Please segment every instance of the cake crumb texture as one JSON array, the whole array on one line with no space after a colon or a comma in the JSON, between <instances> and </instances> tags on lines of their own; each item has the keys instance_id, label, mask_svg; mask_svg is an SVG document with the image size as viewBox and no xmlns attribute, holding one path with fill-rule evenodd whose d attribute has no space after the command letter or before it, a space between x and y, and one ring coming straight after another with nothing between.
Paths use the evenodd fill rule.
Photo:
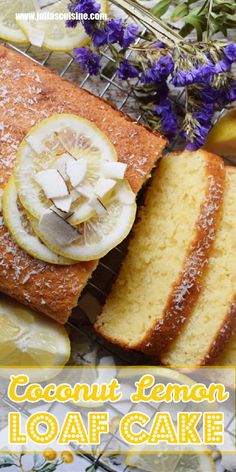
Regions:
<instances>
[{"instance_id":1,"label":"cake crumb texture","mask_svg":"<svg viewBox=\"0 0 236 472\"><path fill-rule=\"evenodd\" d=\"M214 362L214 365L219 366L230 366L234 368L235 368L236 364L236 332L234 327L234 333L233 331L231 338L230 336L229 342L220 346L220 353L216 358ZM236 318L236 303L235 301L232 307L234 311L234 315Z\"/></svg>"}]
</instances>

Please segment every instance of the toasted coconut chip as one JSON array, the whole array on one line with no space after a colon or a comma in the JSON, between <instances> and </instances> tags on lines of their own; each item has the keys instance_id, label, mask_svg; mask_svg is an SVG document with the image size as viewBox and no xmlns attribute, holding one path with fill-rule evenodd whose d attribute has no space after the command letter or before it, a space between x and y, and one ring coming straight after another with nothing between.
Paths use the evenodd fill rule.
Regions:
<instances>
[{"instance_id":1,"label":"toasted coconut chip","mask_svg":"<svg viewBox=\"0 0 236 472\"><path fill-rule=\"evenodd\" d=\"M75 189L73 189L70 193L70 195L72 199L72 203L78 200L81 196L81 194Z\"/></svg>"},{"instance_id":2,"label":"toasted coconut chip","mask_svg":"<svg viewBox=\"0 0 236 472\"><path fill-rule=\"evenodd\" d=\"M87 171L87 162L85 159L81 159L76 161L75 160L71 160L66 163L66 172L70 180L71 184L73 187L77 187L84 179L86 175Z\"/></svg>"},{"instance_id":3,"label":"toasted coconut chip","mask_svg":"<svg viewBox=\"0 0 236 472\"><path fill-rule=\"evenodd\" d=\"M94 199L89 200L89 205L95 210L98 215L102 215L106 214L106 208L103 204L99 199L95 197L96 198L92 198Z\"/></svg>"},{"instance_id":4,"label":"toasted coconut chip","mask_svg":"<svg viewBox=\"0 0 236 472\"><path fill-rule=\"evenodd\" d=\"M69 179L68 178L68 176L66 170L68 163L73 162L74 162L74 159L70 154L66 153L62 155L61 155L59 159L57 160L55 168L56 168L63 178L65 180Z\"/></svg>"},{"instance_id":5,"label":"toasted coconut chip","mask_svg":"<svg viewBox=\"0 0 236 472\"><path fill-rule=\"evenodd\" d=\"M52 200L54 204L57 208L63 212L68 213L70 210L72 202L72 198L71 195L68 195L64 197L55 198Z\"/></svg>"},{"instance_id":6,"label":"toasted coconut chip","mask_svg":"<svg viewBox=\"0 0 236 472\"><path fill-rule=\"evenodd\" d=\"M45 237L53 235L55 243L62 247L69 245L80 238L80 233L60 216L56 213L54 211L48 210L41 219L39 223L39 228L41 232L45 235Z\"/></svg>"},{"instance_id":7,"label":"toasted coconut chip","mask_svg":"<svg viewBox=\"0 0 236 472\"><path fill-rule=\"evenodd\" d=\"M102 198L108 194L115 186L116 185L116 181L112 179L110 179L100 178L97 182L95 186L95 192L98 197Z\"/></svg>"},{"instance_id":8,"label":"toasted coconut chip","mask_svg":"<svg viewBox=\"0 0 236 472\"><path fill-rule=\"evenodd\" d=\"M73 211L68 211L70 212L66 213L60 210L54 205L53 204L50 208L51 212L52 211L65 220L67 220L74 214Z\"/></svg>"},{"instance_id":9,"label":"toasted coconut chip","mask_svg":"<svg viewBox=\"0 0 236 472\"><path fill-rule=\"evenodd\" d=\"M127 167L127 164L126 164L119 162L102 162L101 167L103 175L105 178L114 179L122 179L124 178Z\"/></svg>"},{"instance_id":10,"label":"toasted coconut chip","mask_svg":"<svg viewBox=\"0 0 236 472\"><path fill-rule=\"evenodd\" d=\"M90 182L86 182L81 185L78 186L76 190L78 190L79 193L86 198L91 199L93 199L95 196L94 189L91 184L88 183Z\"/></svg>"},{"instance_id":11,"label":"toasted coconut chip","mask_svg":"<svg viewBox=\"0 0 236 472\"><path fill-rule=\"evenodd\" d=\"M56 169L48 169L50 170L41 171L37 173L34 177L35 181L37 182L44 192L47 198L50 199L58 198L67 196L69 193L68 189L64 180L60 174Z\"/></svg>"}]
</instances>

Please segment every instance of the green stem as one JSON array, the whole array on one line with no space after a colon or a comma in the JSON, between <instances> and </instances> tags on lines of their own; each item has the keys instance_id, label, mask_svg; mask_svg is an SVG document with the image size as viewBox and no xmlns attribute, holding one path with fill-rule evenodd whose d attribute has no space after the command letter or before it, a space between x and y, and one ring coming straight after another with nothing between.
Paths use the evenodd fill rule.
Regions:
<instances>
[{"instance_id":1,"label":"green stem","mask_svg":"<svg viewBox=\"0 0 236 472\"><path fill-rule=\"evenodd\" d=\"M208 0L209 6L209 8L207 18L207 23L206 36L206 40L208 41L210 37L210 23L214 0Z\"/></svg>"},{"instance_id":2,"label":"green stem","mask_svg":"<svg viewBox=\"0 0 236 472\"><path fill-rule=\"evenodd\" d=\"M19 461L19 465L21 472L25 472L24 471L22 463L22 458L20 455Z\"/></svg>"},{"instance_id":3,"label":"green stem","mask_svg":"<svg viewBox=\"0 0 236 472\"><path fill-rule=\"evenodd\" d=\"M189 87L185 86L185 114L187 114L188 110L188 88Z\"/></svg>"}]
</instances>

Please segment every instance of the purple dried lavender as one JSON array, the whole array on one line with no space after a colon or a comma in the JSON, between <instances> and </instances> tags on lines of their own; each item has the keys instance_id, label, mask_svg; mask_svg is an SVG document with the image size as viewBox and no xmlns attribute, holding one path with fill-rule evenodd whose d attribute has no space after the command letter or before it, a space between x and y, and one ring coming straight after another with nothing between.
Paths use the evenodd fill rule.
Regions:
<instances>
[{"instance_id":1,"label":"purple dried lavender","mask_svg":"<svg viewBox=\"0 0 236 472\"><path fill-rule=\"evenodd\" d=\"M153 111L157 114L161 116L161 122L163 131L169 134L174 135L178 133L178 129L177 118L176 113L172 104L169 98L165 98L161 100L160 100L159 104L154 106Z\"/></svg>"},{"instance_id":2,"label":"purple dried lavender","mask_svg":"<svg viewBox=\"0 0 236 472\"><path fill-rule=\"evenodd\" d=\"M192 113L192 115L196 123L195 129L193 130L194 134L194 138L190 139L187 133L183 133L186 139L187 143L186 148L190 150L195 150L202 147L211 128L212 124L212 120L214 113L214 105L209 103L203 105L200 110Z\"/></svg>"},{"instance_id":3,"label":"purple dried lavender","mask_svg":"<svg viewBox=\"0 0 236 472\"><path fill-rule=\"evenodd\" d=\"M149 66L146 70L142 75L141 77L141 81L143 84L158 83L159 83L165 80L173 71L174 67L174 63L172 59L169 55L164 55L166 56L161 56L161 58L157 61L156 61L151 64L149 62Z\"/></svg>"},{"instance_id":4,"label":"purple dried lavender","mask_svg":"<svg viewBox=\"0 0 236 472\"><path fill-rule=\"evenodd\" d=\"M121 63L118 69L117 74L120 79L125 80L126 80L130 78L135 78L139 76L139 70L130 63L129 62L127 59L124 59Z\"/></svg>"},{"instance_id":5,"label":"purple dried lavender","mask_svg":"<svg viewBox=\"0 0 236 472\"><path fill-rule=\"evenodd\" d=\"M74 51L75 61L79 63L81 66L83 70L87 70L91 75L97 75L100 71L101 67L100 63L101 59L98 55L91 52L91 50L85 47L81 47L83 48L75 48Z\"/></svg>"}]
</instances>

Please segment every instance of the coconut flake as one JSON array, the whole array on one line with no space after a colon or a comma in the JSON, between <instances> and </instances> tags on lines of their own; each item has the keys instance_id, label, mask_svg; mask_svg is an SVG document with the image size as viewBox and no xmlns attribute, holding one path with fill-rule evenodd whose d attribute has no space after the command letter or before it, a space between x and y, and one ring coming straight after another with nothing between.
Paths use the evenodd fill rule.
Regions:
<instances>
[{"instance_id":1,"label":"coconut flake","mask_svg":"<svg viewBox=\"0 0 236 472\"><path fill-rule=\"evenodd\" d=\"M102 172L104 177L110 179L122 179L124 178L127 167L127 164L126 164L119 162L102 162L101 167Z\"/></svg>"},{"instance_id":2,"label":"coconut flake","mask_svg":"<svg viewBox=\"0 0 236 472\"><path fill-rule=\"evenodd\" d=\"M72 199L72 203L80 198L80 193L75 189L73 189L70 193L70 195Z\"/></svg>"},{"instance_id":3,"label":"coconut flake","mask_svg":"<svg viewBox=\"0 0 236 472\"><path fill-rule=\"evenodd\" d=\"M67 162L66 165L66 172L70 180L71 184L73 187L77 187L84 179L86 175L87 171L87 162L84 158L79 160L72 160Z\"/></svg>"},{"instance_id":4,"label":"coconut flake","mask_svg":"<svg viewBox=\"0 0 236 472\"><path fill-rule=\"evenodd\" d=\"M95 192L98 197L102 198L114 188L116 184L116 181L112 179L110 179L100 178L97 182L94 189L95 189Z\"/></svg>"},{"instance_id":5,"label":"coconut flake","mask_svg":"<svg viewBox=\"0 0 236 472\"><path fill-rule=\"evenodd\" d=\"M54 204L57 208L63 212L68 213L70 210L72 202L72 198L71 195L68 195L64 197L55 198L52 200Z\"/></svg>"},{"instance_id":6,"label":"coconut flake","mask_svg":"<svg viewBox=\"0 0 236 472\"><path fill-rule=\"evenodd\" d=\"M69 192L65 182L60 174L57 170L53 169L49 169L47 170L38 172L34 177L35 180L43 190L45 194L48 199L52 199L67 196Z\"/></svg>"},{"instance_id":7,"label":"coconut flake","mask_svg":"<svg viewBox=\"0 0 236 472\"><path fill-rule=\"evenodd\" d=\"M68 163L73 162L74 162L74 158L72 156L67 153L65 153L56 161L56 165L55 167L61 175L65 181L66 180L68 179L67 171L66 171Z\"/></svg>"},{"instance_id":8,"label":"coconut flake","mask_svg":"<svg viewBox=\"0 0 236 472\"><path fill-rule=\"evenodd\" d=\"M59 216L65 220L67 220L74 214L73 211L68 211L70 212L66 213L60 210L54 205L53 204L50 208L50 210L54 212Z\"/></svg>"},{"instance_id":9,"label":"coconut flake","mask_svg":"<svg viewBox=\"0 0 236 472\"><path fill-rule=\"evenodd\" d=\"M53 240L56 244L63 247L69 245L80 238L80 233L55 212L48 210L42 217L39 223L39 228L41 232L46 237L48 236L49 240Z\"/></svg>"},{"instance_id":10,"label":"coconut flake","mask_svg":"<svg viewBox=\"0 0 236 472\"><path fill-rule=\"evenodd\" d=\"M34 29L36 30L31 30L29 34L29 39L31 44L35 46L42 47L45 37L45 32L40 30L38 30Z\"/></svg>"},{"instance_id":11,"label":"coconut flake","mask_svg":"<svg viewBox=\"0 0 236 472\"><path fill-rule=\"evenodd\" d=\"M86 182L78 186L76 190L83 196L89 199L97 198L96 197L94 191L94 189L90 183L88 182Z\"/></svg>"},{"instance_id":12,"label":"coconut flake","mask_svg":"<svg viewBox=\"0 0 236 472\"><path fill-rule=\"evenodd\" d=\"M95 197L90 200L89 199L89 204L96 212L99 216L102 216L106 214L107 212L106 208L103 204L99 199Z\"/></svg>"}]
</instances>

